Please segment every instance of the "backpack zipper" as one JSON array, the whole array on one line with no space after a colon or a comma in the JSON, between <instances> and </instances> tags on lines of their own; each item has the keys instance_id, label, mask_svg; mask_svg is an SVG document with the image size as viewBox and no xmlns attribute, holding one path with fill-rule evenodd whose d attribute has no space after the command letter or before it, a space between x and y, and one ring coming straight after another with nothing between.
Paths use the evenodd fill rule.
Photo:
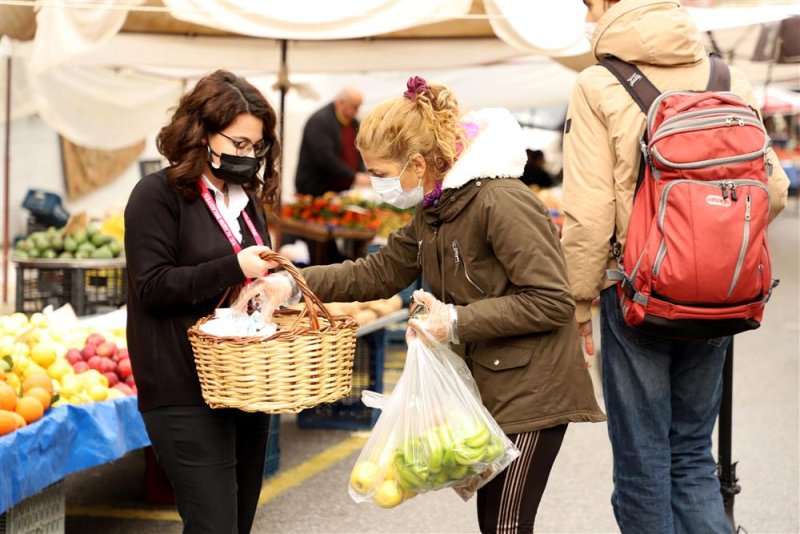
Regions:
<instances>
[{"instance_id":1,"label":"backpack zipper","mask_svg":"<svg viewBox=\"0 0 800 534\"><path fill-rule=\"evenodd\" d=\"M454 254L456 269L456 274L458 269L459 264L463 264L463 268L465 276L467 280L481 295L485 296L485 291L477 284L473 281L469 274L466 261L461 253L457 240L454 240L451 245Z\"/></svg>"},{"instance_id":2,"label":"backpack zipper","mask_svg":"<svg viewBox=\"0 0 800 534\"><path fill-rule=\"evenodd\" d=\"M744 221L744 231L743 238L732 282L726 298L730 298L738 282L742 267L747 246L749 242L751 211L751 196L749 193L746 198L746 204Z\"/></svg>"},{"instance_id":3,"label":"backpack zipper","mask_svg":"<svg viewBox=\"0 0 800 534\"><path fill-rule=\"evenodd\" d=\"M664 99L671 96L680 95L695 96L699 94L699 92L685 91L668 91L658 96L651 106L650 110L648 111L647 124L647 130L650 135L652 135L656 117L656 112ZM719 94L730 96L742 102L742 106L743 110L750 110L749 106L740 96L729 91L727 92L716 92Z\"/></svg>"},{"instance_id":4,"label":"backpack zipper","mask_svg":"<svg viewBox=\"0 0 800 534\"><path fill-rule=\"evenodd\" d=\"M747 125L754 126L765 132L764 128L760 121L747 117L740 117L733 115L729 115L726 117L719 117L711 119L688 119L684 125L684 121L676 122L671 127L665 128L663 126L659 127L658 132L651 142L651 145L662 139L674 134L712 127L730 127L736 125L740 127Z\"/></svg>"},{"instance_id":5,"label":"backpack zipper","mask_svg":"<svg viewBox=\"0 0 800 534\"><path fill-rule=\"evenodd\" d=\"M676 169L698 169L716 166L736 164L750 161L764 157L768 149L769 143L765 142L763 148L757 151L740 155L688 163L676 163L668 160L659 153L657 147L653 146L651 150L652 154L662 165Z\"/></svg>"},{"instance_id":6,"label":"backpack zipper","mask_svg":"<svg viewBox=\"0 0 800 534\"><path fill-rule=\"evenodd\" d=\"M664 128L673 123L692 118L702 116L713 116L727 113L732 114L740 113L756 119L759 117L749 108L737 107L729 106L731 107L724 107L680 113L670 118L665 120L660 124L659 129Z\"/></svg>"}]
</instances>

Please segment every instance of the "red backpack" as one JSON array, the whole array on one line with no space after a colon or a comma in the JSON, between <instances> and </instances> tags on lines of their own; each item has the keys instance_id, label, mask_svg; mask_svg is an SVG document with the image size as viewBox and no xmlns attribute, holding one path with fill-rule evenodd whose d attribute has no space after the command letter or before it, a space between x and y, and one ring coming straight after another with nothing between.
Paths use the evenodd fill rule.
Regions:
<instances>
[{"instance_id":1,"label":"red backpack","mask_svg":"<svg viewBox=\"0 0 800 534\"><path fill-rule=\"evenodd\" d=\"M758 114L744 100L730 92L730 71L719 58L711 57L711 77L705 92L671 91L661 94L636 66L608 56L600 63L614 74L648 117L645 138L640 142L643 155L624 249L621 253L614 237L611 243L620 268L608 271L609 278L617 282L623 316L628 324L655 335L674 338L709 338L730 335L759 327L765 305L778 281L771 278L771 262L767 236L770 195L767 184L769 139Z\"/></svg>"}]
</instances>

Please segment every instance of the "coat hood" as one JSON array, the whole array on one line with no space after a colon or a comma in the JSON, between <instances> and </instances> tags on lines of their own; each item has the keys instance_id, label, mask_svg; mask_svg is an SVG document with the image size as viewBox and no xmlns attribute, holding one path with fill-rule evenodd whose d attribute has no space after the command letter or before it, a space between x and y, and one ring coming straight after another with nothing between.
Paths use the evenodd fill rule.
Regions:
<instances>
[{"instance_id":1,"label":"coat hood","mask_svg":"<svg viewBox=\"0 0 800 534\"><path fill-rule=\"evenodd\" d=\"M623 0L609 9L600 20L592 40L592 49L595 56L599 59L606 55L613 55L627 62L659 66L677 66L694 64L702 60L707 55L701 39L701 35L689 13L680 7L680 0Z\"/></svg>"},{"instance_id":2,"label":"coat hood","mask_svg":"<svg viewBox=\"0 0 800 534\"><path fill-rule=\"evenodd\" d=\"M471 112L461 120L465 123L472 123L477 127L478 132L443 180L443 189L457 189L477 178L518 178L522 176L526 159L525 147L520 126L508 110L501 108L488 108Z\"/></svg>"}]
</instances>

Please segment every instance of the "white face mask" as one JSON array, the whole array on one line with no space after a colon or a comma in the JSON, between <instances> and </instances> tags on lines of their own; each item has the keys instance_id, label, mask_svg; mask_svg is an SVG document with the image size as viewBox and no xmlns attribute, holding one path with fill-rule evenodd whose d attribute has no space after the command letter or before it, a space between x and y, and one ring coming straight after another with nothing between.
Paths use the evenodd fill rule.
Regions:
<instances>
[{"instance_id":1,"label":"white face mask","mask_svg":"<svg viewBox=\"0 0 800 534\"><path fill-rule=\"evenodd\" d=\"M591 43L598 24L595 22L586 22L584 28L584 35L589 42Z\"/></svg>"},{"instance_id":2,"label":"white face mask","mask_svg":"<svg viewBox=\"0 0 800 534\"><path fill-rule=\"evenodd\" d=\"M421 184L421 180L415 188L407 192L403 190L400 180L400 176L405 172L408 162L406 163L399 175L394 177L382 177L370 176L371 184L373 189L381 201L394 206L400 209L407 209L415 206L421 202L424 197L424 193Z\"/></svg>"}]
</instances>

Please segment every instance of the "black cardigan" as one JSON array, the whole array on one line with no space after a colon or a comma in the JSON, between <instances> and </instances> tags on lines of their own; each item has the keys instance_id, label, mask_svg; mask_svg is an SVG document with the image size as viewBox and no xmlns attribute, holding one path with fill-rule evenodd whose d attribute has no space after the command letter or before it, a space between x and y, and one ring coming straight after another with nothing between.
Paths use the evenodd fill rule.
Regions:
<instances>
[{"instance_id":1,"label":"black cardigan","mask_svg":"<svg viewBox=\"0 0 800 534\"><path fill-rule=\"evenodd\" d=\"M341 191L350 188L357 171L365 172L366 168L361 157L357 152L358 166L356 170L351 169L341 160L342 144L342 126L336 117L334 105L331 103L315 112L308 120L304 128L295 181L296 193L320 196L328 191ZM351 126L358 132L359 122L354 119Z\"/></svg>"},{"instance_id":2,"label":"black cardigan","mask_svg":"<svg viewBox=\"0 0 800 534\"><path fill-rule=\"evenodd\" d=\"M127 336L129 353L138 390L138 405L141 412L162 406L204 405L187 331L199 318L212 313L226 288L244 282L245 278L229 241L201 198L188 200L168 187L165 169L142 178L132 191L125 212L125 245L128 285L128 313ZM255 207L254 198L250 195L250 201L245 208L265 244L270 244L264 217ZM242 248L257 244L240 216L243 240Z\"/></svg>"}]
</instances>

